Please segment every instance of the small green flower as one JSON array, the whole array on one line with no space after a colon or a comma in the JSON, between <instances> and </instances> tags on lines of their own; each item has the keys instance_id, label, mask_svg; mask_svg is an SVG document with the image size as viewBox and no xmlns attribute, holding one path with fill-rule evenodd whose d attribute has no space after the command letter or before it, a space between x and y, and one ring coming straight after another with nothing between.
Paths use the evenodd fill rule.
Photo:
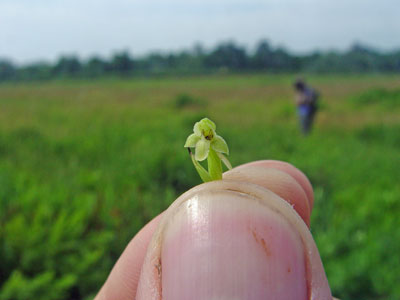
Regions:
<instances>
[{"instance_id":1,"label":"small green flower","mask_svg":"<svg viewBox=\"0 0 400 300\"><path fill-rule=\"evenodd\" d=\"M229 154L229 149L224 139L220 136L216 134L216 124L207 118L205 118L195 124L193 129L194 133L189 136L186 141L184 147L188 148L192 158L195 167L203 181L209 181L222 179L222 171L221 160L226 165L228 169L232 168L228 160L223 154ZM207 157L208 163L208 172L200 165L199 161L204 161ZM195 148L195 154L191 154L190 148Z\"/></svg>"}]
</instances>

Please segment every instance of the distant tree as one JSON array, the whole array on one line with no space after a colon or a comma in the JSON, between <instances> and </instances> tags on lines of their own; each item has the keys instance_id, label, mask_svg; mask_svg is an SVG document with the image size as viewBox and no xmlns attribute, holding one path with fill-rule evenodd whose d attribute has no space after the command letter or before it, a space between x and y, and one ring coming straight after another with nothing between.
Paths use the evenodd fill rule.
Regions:
<instances>
[{"instance_id":1,"label":"distant tree","mask_svg":"<svg viewBox=\"0 0 400 300\"><path fill-rule=\"evenodd\" d=\"M271 69L275 71L293 71L297 69L297 61L296 57L289 54L286 50L282 48L279 48L274 51L273 56Z\"/></svg>"},{"instance_id":2,"label":"distant tree","mask_svg":"<svg viewBox=\"0 0 400 300\"><path fill-rule=\"evenodd\" d=\"M169 69L176 69L182 59L179 54L175 54L171 53L165 56L165 66Z\"/></svg>"},{"instance_id":3,"label":"distant tree","mask_svg":"<svg viewBox=\"0 0 400 300\"><path fill-rule=\"evenodd\" d=\"M255 52L253 57L251 58L251 62L252 68L257 70L276 71L295 71L301 68L301 59L298 57L290 55L284 48L273 49L266 40L262 40L258 45Z\"/></svg>"},{"instance_id":4,"label":"distant tree","mask_svg":"<svg viewBox=\"0 0 400 300\"><path fill-rule=\"evenodd\" d=\"M194 51L183 51L176 54L169 54L166 58L168 72L172 73L195 74L200 72L204 69L203 66L203 55L197 55L192 52Z\"/></svg>"},{"instance_id":5,"label":"distant tree","mask_svg":"<svg viewBox=\"0 0 400 300\"><path fill-rule=\"evenodd\" d=\"M105 61L100 58L95 56L95 57L90 58L86 64L83 66L85 75L91 77L98 77L104 75L109 71L110 71L110 65Z\"/></svg>"},{"instance_id":6,"label":"distant tree","mask_svg":"<svg viewBox=\"0 0 400 300\"><path fill-rule=\"evenodd\" d=\"M82 66L78 58L74 56L62 56L58 61L54 67L53 72L55 76L68 77L73 77L78 76L82 69Z\"/></svg>"},{"instance_id":7,"label":"distant tree","mask_svg":"<svg viewBox=\"0 0 400 300\"><path fill-rule=\"evenodd\" d=\"M379 53L371 48L358 43L355 43L350 49L343 57L343 61L347 66L348 70L346 71L355 72L376 71L378 62L381 58Z\"/></svg>"},{"instance_id":8,"label":"distant tree","mask_svg":"<svg viewBox=\"0 0 400 300\"><path fill-rule=\"evenodd\" d=\"M134 60L127 51L116 52L108 61L97 57L92 57L86 62L82 64L76 56L63 56L53 65L46 63L36 63L17 67L8 60L0 60L0 81L11 80L40 80L55 77L96 77L114 74L125 76L135 75L188 74L208 73L222 70L239 72L243 71L292 72L304 71L309 72L342 73L379 72L400 72L400 51L382 52L371 47L356 43L346 51L341 52L335 51L329 51L323 52L319 51L303 55L296 55L289 52L285 48L274 47L266 40L261 40L256 47L254 53L249 54L244 47L239 46L233 42L224 42L209 50L205 50L201 44L197 43L188 51L171 52L167 54L159 53L152 53Z\"/></svg>"},{"instance_id":9,"label":"distant tree","mask_svg":"<svg viewBox=\"0 0 400 300\"><path fill-rule=\"evenodd\" d=\"M319 55L316 55L307 60L304 66L304 70L307 71L320 73L329 72L342 72L343 67L342 56L336 52L332 51L330 52Z\"/></svg>"},{"instance_id":10,"label":"distant tree","mask_svg":"<svg viewBox=\"0 0 400 300\"><path fill-rule=\"evenodd\" d=\"M128 52L124 51L123 52L117 53L114 55L112 59L110 64L111 68L111 70L117 74L122 75L127 75L133 71L134 63Z\"/></svg>"},{"instance_id":11,"label":"distant tree","mask_svg":"<svg viewBox=\"0 0 400 300\"><path fill-rule=\"evenodd\" d=\"M226 68L230 70L245 70L248 66L248 57L245 49L237 46L232 42L227 42L229 43L224 43L219 45L215 50L205 57L205 66L213 68Z\"/></svg>"},{"instance_id":12,"label":"distant tree","mask_svg":"<svg viewBox=\"0 0 400 300\"><path fill-rule=\"evenodd\" d=\"M378 62L378 69L384 72L400 72L400 51L396 51L398 52L393 52L381 57L381 58Z\"/></svg>"},{"instance_id":13,"label":"distant tree","mask_svg":"<svg viewBox=\"0 0 400 300\"><path fill-rule=\"evenodd\" d=\"M201 43L198 42L197 41L193 47L192 51L191 51L194 56L199 57L203 56L205 55L205 51L204 48Z\"/></svg>"},{"instance_id":14,"label":"distant tree","mask_svg":"<svg viewBox=\"0 0 400 300\"><path fill-rule=\"evenodd\" d=\"M299 64L299 69L305 71L310 71L310 66L316 61L323 55L320 51L316 51L309 54L304 55L302 56L298 56Z\"/></svg>"},{"instance_id":15,"label":"distant tree","mask_svg":"<svg viewBox=\"0 0 400 300\"><path fill-rule=\"evenodd\" d=\"M273 62L273 52L267 40L262 40L258 45L256 49L255 53L252 59L252 66L254 69L267 70L272 66Z\"/></svg>"},{"instance_id":16,"label":"distant tree","mask_svg":"<svg viewBox=\"0 0 400 300\"><path fill-rule=\"evenodd\" d=\"M15 79L16 75L16 68L11 61L3 59L1 60L0 61L0 82L3 81L11 80Z\"/></svg>"},{"instance_id":17,"label":"distant tree","mask_svg":"<svg viewBox=\"0 0 400 300\"><path fill-rule=\"evenodd\" d=\"M39 62L37 63L31 64L20 68L17 75L19 80L43 80L50 79L52 75L52 66L49 64L45 62Z\"/></svg>"},{"instance_id":18,"label":"distant tree","mask_svg":"<svg viewBox=\"0 0 400 300\"><path fill-rule=\"evenodd\" d=\"M349 53L354 54L361 54L374 56L379 55L379 52L374 49L373 48L362 44L357 42L358 43L354 43L350 48Z\"/></svg>"},{"instance_id":19,"label":"distant tree","mask_svg":"<svg viewBox=\"0 0 400 300\"><path fill-rule=\"evenodd\" d=\"M143 65L146 69L146 73L155 74L165 73L166 70L168 66L168 58L165 58L162 54L158 53L153 53L149 55L144 59L144 65ZM171 57L170 61L173 62L174 58Z\"/></svg>"}]
</instances>

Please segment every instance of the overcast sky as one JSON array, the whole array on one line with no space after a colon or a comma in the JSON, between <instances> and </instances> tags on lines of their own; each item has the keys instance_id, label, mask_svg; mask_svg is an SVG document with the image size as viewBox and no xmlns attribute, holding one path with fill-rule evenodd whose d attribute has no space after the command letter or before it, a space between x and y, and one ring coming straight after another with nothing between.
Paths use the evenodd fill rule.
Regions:
<instances>
[{"instance_id":1,"label":"overcast sky","mask_svg":"<svg viewBox=\"0 0 400 300\"><path fill-rule=\"evenodd\" d=\"M52 60L61 55L77 54L83 59L95 54L107 57L118 50L129 50L135 57L156 49L165 51L191 48L195 42L199 42L207 48L214 46L220 41L233 40L251 50L261 38L267 38L274 46L281 45L294 52L303 52L319 49L344 49L356 41L362 42L384 50L400 48L400 0L222 0L0 0L0 57L7 57L19 63L25 63L44 59Z\"/></svg>"}]
</instances>

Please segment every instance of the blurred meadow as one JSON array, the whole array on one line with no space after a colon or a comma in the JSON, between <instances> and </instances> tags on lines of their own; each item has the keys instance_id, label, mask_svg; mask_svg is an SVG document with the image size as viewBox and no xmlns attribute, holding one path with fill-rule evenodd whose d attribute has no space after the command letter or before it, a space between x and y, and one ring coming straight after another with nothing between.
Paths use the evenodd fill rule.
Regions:
<instances>
[{"instance_id":1,"label":"blurred meadow","mask_svg":"<svg viewBox=\"0 0 400 300\"><path fill-rule=\"evenodd\" d=\"M320 107L312 133L305 137L300 134L293 98L293 83L295 75L276 75L244 74L177 77L77 80L60 80L45 82L9 82L0 85L0 300L23 299L92 299L102 284L127 243L143 225L166 208L178 195L201 182L183 145L195 121L206 116L216 122L219 132L228 142L231 152L230 159L233 165L261 159L287 160L305 172L315 189L315 204L311 226L334 295L342 299L400 299L400 217L400 75L310 75L306 80L321 93Z\"/></svg>"}]
</instances>

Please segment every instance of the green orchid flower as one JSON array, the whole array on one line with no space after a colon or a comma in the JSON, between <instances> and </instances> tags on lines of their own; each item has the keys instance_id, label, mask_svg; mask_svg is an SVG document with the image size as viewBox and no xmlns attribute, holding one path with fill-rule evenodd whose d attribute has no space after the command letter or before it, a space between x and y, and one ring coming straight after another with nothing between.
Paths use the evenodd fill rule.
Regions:
<instances>
[{"instance_id":1,"label":"green orchid flower","mask_svg":"<svg viewBox=\"0 0 400 300\"><path fill-rule=\"evenodd\" d=\"M225 154L229 155L229 149L227 144L223 138L216 134L216 124L207 118L203 118L203 119L195 123L193 131L195 132L187 138L184 147L188 148L194 165L200 176L204 182L222 179L222 166L221 162L223 162L228 169L232 168L231 164L224 155ZM206 158L208 162L208 171L198 162L206 160ZM195 148L195 154L191 153L191 148Z\"/></svg>"}]
</instances>

